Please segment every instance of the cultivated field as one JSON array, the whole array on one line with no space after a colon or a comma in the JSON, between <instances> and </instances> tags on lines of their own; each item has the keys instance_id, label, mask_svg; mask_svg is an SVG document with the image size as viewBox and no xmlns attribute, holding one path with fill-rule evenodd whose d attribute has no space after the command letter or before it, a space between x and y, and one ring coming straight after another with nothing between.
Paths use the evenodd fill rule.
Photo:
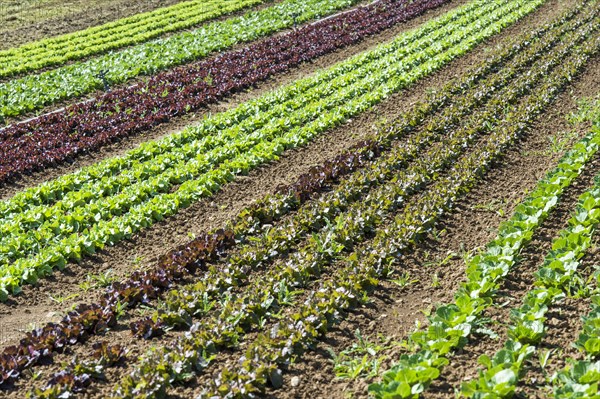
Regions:
<instances>
[{"instance_id":1,"label":"cultivated field","mask_svg":"<svg viewBox=\"0 0 600 399\"><path fill-rule=\"evenodd\" d=\"M0 56L0 397L13 398L488 398L600 398L600 240L595 233L600 220L600 4L597 0L200 0L152 2L96 1L92 6L45 0L15 8ZM71 22L70 11L97 7L113 8L114 12ZM35 7L54 9L52 17L30 20ZM30 35L19 34L34 23L43 28Z\"/></svg>"}]
</instances>

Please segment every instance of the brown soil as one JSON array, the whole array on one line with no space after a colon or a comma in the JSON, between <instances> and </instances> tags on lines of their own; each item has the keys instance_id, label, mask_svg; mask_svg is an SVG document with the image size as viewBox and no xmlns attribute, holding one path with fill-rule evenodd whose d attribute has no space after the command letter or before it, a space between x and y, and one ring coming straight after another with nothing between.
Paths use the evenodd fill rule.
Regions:
<instances>
[{"instance_id":1,"label":"brown soil","mask_svg":"<svg viewBox=\"0 0 600 399\"><path fill-rule=\"evenodd\" d=\"M141 2L134 0L94 0L90 1L78 0L34 0L30 1L10 1L0 4L0 20L2 24L0 31L0 49L6 49L44 38L51 37L84 29L145 12L179 3L183 0L149 0Z\"/></svg>"}]
</instances>

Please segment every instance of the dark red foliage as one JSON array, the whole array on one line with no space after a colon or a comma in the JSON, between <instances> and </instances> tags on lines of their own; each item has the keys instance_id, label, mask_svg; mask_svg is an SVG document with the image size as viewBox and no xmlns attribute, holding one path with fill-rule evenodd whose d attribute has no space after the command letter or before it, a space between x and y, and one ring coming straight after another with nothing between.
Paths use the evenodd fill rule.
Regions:
<instances>
[{"instance_id":1,"label":"dark red foliage","mask_svg":"<svg viewBox=\"0 0 600 399\"><path fill-rule=\"evenodd\" d=\"M102 362L105 366L112 366L117 364L121 362L125 359L125 351L120 345L116 345L110 346L107 342L103 341L101 342L93 343L92 349L93 349L92 357L97 360Z\"/></svg>"},{"instance_id":2,"label":"dark red foliage","mask_svg":"<svg viewBox=\"0 0 600 399\"><path fill-rule=\"evenodd\" d=\"M91 383L91 376L88 374L75 375L72 371L68 370L62 370L53 375L48 384L48 388L57 385L66 388L68 392L78 393L79 392L83 392Z\"/></svg>"},{"instance_id":3,"label":"dark red foliage","mask_svg":"<svg viewBox=\"0 0 600 399\"><path fill-rule=\"evenodd\" d=\"M148 339L162 335L164 331L161 327L161 322L155 322L149 318L145 318L139 321L133 322L129 325L133 335L139 338Z\"/></svg>"},{"instance_id":4,"label":"dark red foliage","mask_svg":"<svg viewBox=\"0 0 600 399\"><path fill-rule=\"evenodd\" d=\"M384 0L296 29L286 34L270 37L237 51L228 52L207 60L161 73L144 82L125 88L106 93L93 100L72 105L58 112L41 116L19 124L12 125L0 131L0 182L6 182L17 175L42 170L47 167L71 161L80 154L88 153L125 137L146 131L173 118L199 109L226 96L250 87L274 74L279 73L333 51L359 42L365 38L447 2L449 0L418 0L408 5L408 1Z\"/></svg>"}]
</instances>

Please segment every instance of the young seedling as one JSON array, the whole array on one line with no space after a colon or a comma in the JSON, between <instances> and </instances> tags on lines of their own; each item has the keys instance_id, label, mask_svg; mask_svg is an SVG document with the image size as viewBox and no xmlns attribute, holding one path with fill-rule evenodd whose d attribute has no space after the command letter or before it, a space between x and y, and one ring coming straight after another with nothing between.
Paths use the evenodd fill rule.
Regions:
<instances>
[{"instance_id":1,"label":"young seedling","mask_svg":"<svg viewBox=\"0 0 600 399\"><path fill-rule=\"evenodd\" d=\"M432 281L431 286L433 288L437 288L441 287L441 284L438 273L436 272L435 272L432 277Z\"/></svg>"},{"instance_id":2,"label":"young seedling","mask_svg":"<svg viewBox=\"0 0 600 399\"><path fill-rule=\"evenodd\" d=\"M78 297L80 295L76 293L73 294L64 296L49 296L50 299L54 302L60 305L70 300Z\"/></svg>"},{"instance_id":3,"label":"young seedling","mask_svg":"<svg viewBox=\"0 0 600 399\"><path fill-rule=\"evenodd\" d=\"M390 279L389 281L395 284L401 288L404 288L410 285L418 283L420 281L417 279L412 279L409 272L403 272L399 277L394 279Z\"/></svg>"},{"instance_id":4,"label":"young seedling","mask_svg":"<svg viewBox=\"0 0 600 399\"><path fill-rule=\"evenodd\" d=\"M94 287L95 285L92 281L86 278L86 280L85 280L78 285L81 290L85 293L86 293Z\"/></svg>"},{"instance_id":5,"label":"young seedling","mask_svg":"<svg viewBox=\"0 0 600 399\"><path fill-rule=\"evenodd\" d=\"M117 320L121 319L125 314L125 310L127 309L127 305L129 305L125 302L118 301L116 305L115 306L115 316Z\"/></svg>"},{"instance_id":6,"label":"young seedling","mask_svg":"<svg viewBox=\"0 0 600 399\"><path fill-rule=\"evenodd\" d=\"M97 275L89 274L87 275L86 280L94 284L94 287L98 287L103 288L110 286L114 282L116 281L117 277L113 273L112 269L110 269L105 272Z\"/></svg>"},{"instance_id":7,"label":"young seedling","mask_svg":"<svg viewBox=\"0 0 600 399\"><path fill-rule=\"evenodd\" d=\"M334 371L337 378L342 379L372 378L378 375L381 362L388 357L379 353L394 347L400 345L381 335L378 338L378 342L372 342L362 336L360 329L356 329L355 334L357 341L352 347L343 351L338 356L330 347L328 350L331 356L334 367Z\"/></svg>"},{"instance_id":8,"label":"young seedling","mask_svg":"<svg viewBox=\"0 0 600 399\"><path fill-rule=\"evenodd\" d=\"M551 350L547 349L545 350L540 350L538 354L538 358L541 370L545 377L547 378L548 376L546 369L549 363L550 358L552 354L557 350L553 349Z\"/></svg>"},{"instance_id":9,"label":"young seedling","mask_svg":"<svg viewBox=\"0 0 600 399\"><path fill-rule=\"evenodd\" d=\"M431 232L434 241L438 242L447 232L447 230L445 229L440 230L436 228L433 228Z\"/></svg>"}]
</instances>

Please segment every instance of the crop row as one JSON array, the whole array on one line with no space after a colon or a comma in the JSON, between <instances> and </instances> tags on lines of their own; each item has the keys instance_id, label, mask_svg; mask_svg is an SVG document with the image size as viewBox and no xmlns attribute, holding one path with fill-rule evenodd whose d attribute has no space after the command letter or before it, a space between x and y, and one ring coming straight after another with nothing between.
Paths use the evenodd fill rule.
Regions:
<instances>
[{"instance_id":1,"label":"crop row","mask_svg":"<svg viewBox=\"0 0 600 399\"><path fill-rule=\"evenodd\" d=\"M379 398L395 393L402 397L413 390L422 391L434 379L438 377L441 369L448 361L447 357L451 350L463 346L467 341L472 329L476 328L481 319L481 314L493 303L495 292L517 261L517 254L531 238L533 232L548 215L548 211L555 206L560 193L580 172L583 165L597 150L600 137L596 134L592 134L582 142L567 156L575 159L570 163L561 162L559 169L553 172L524 203L517 207L515 214L509 221L501 225L498 237L488 245L485 252L473 258L469 263L467 269L467 282L461 285L456 295L454 303L440 306L429 320L429 327L424 331L419 331L411 335L411 339L420 349L416 354L403 355L395 366L383 375L383 382L370 386L370 391ZM561 68L565 70L552 73L549 77L549 83L542 85L536 90L551 93L550 97L533 94L525 108L534 113L540 112L541 107L557 94L559 87L564 86L570 77L586 63L590 55L597 52L600 40L593 36L588 42L574 48L575 55L570 57Z\"/></svg>"},{"instance_id":2,"label":"crop row","mask_svg":"<svg viewBox=\"0 0 600 399\"><path fill-rule=\"evenodd\" d=\"M173 32L189 28L211 19L262 3L265 0L216 0L208 1L194 0L184 2L171 6L121 19L98 26L60 36L45 39L6 50L0 51L0 78L12 76L62 64L69 61L81 59L139 43L146 42L166 33Z\"/></svg>"},{"instance_id":3,"label":"crop row","mask_svg":"<svg viewBox=\"0 0 600 399\"><path fill-rule=\"evenodd\" d=\"M63 200L51 207L30 210L3 220L0 228L8 233L0 239L1 255L0 283L6 292L18 290L23 281L35 282L38 277L50 273L54 267L63 268L69 259L75 260L107 244L112 244L157 221L175 213L192 202L217 190L221 184L265 161L273 159L286 148L299 145L325 130L368 108L388 95L468 50L477 43L536 7L542 0L536 0L525 5L520 0L507 3L504 7L489 5L465 15L454 28L463 27L445 37L438 49L445 52L432 58L424 51L401 58L393 50L402 40L397 40L366 55L354 58L335 68L339 76L319 87L303 90L296 101L288 101L265 112L249 114L248 107L254 111L253 103L207 120L198 130L210 129L210 125L233 124L231 128L182 146L170 145L171 151L151 158L146 162L136 162L130 170L89 184L94 190L73 192L73 203ZM326 72L287 88L284 93L330 74ZM357 62L376 52L386 52L382 57L362 65ZM182 140L186 132L163 140L161 144ZM143 149L158 150L155 142L129 153L143 153ZM411 51L424 48L420 40L410 44ZM246 120L237 125L231 116L236 114ZM478 30L486 22L490 24L485 30ZM278 91L266 99L277 98ZM440 32L452 32L448 26ZM340 72L349 67L351 72ZM176 192L171 189L179 184ZM115 160L123 162L127 157ZM284 118L274 118L278 114Z\"/></svg>"},{"instance_id":4,"label":"crop row","mask_svg":"<svg viewBox=\"0 0 600 399\"><path fill-rule=\"evenodd\" d=\"M242 50L223 54L212 59L158 74L148 81L107 93L93 100L70 106L62 110L7 127L0 132L0 181L7 181L19 174L35 171L67 161L80 154L90 152L121 138L148 130L175 117L196 111L202 107L227 95L251 86L271 76L335 50L352 44L401 22L411 19L425 11L443 4L448 0L420 0L406 5L392 0L383 1L354 9L350 11L253 44Z\"/></svg>"},{"instance_id":5,"label":"crop row","mask_svg":"<svg viewBox=\"0 0 600 399\"><path fill-rule=\"evenodd\" d=\"M600 393L599 389L600 379L600 361L598 361L600 354L600 298L598 294L598 280L600 276L595 272L596 285L593 289L587 288L592 291L591 304L591 309L587 316L582 317L583 325L577 340L571 344L582 352L584 359L577 360L572 358L566 360L567 365L551 377L555 399L586 399L597 398ZM600 134L600 103L596 98L596 101L587 100L580 103L580 108L577 113L571 115L572 120L579 123L584 122L591 122L594 134Z\"/></svg>"},{"instance_id":6,"label":"crop row","mask_svg":"<svg viewBox=\"0 0 600 399\"><path fill-rule=\"evenodd\" d=\"M433 184L425 194L395 217L392 225L377 231L372 243L366 248L361 248L349 255L340 267L324 282L320 283L306 296L307 300L293 313L282 315L287 322L279 322L268 332L260 332L253 342L247 344L242 358L236 367L227 366L221 370L199 396L201 399L218 396L249 397L263 390L268 383L276 387L281 385L281 373L279 367L295 359L307 349L338 320L340 311L354 306L364 299L366 291L376 286L380 278L388 273L398 259L428 228L477 178L485 170L488 163L502 152L510 142L519 136L514 134L521 128L511 123L516 120L511 120L500 126L500 132L495 132L469 154L457 162L454 170ZM202 331L200 327L204 320L192 327L189 340L181 339L170 354L163 357L150 355L151 361L143 365L124 381L129 384L131 378L139 382L138 387L149 381L137 380L147 374L152 366L164 367L164 361L187 361L185 350L194 350L195 344L201 344L203 339L211 336L214 330ZM418 389L409 392L395 391L396 397L410 397L419 393ZM526 107L521 107L516 118L527 117L528 111ZM138 391L117 391L137 398Z\"/></svg>"},{"instance_id":7,"label":"crop row","mask_svg":"<svg viewBox=\"0 0 600 399\"><path fill-rule=\"evenodd\" d=\"M158 39L116 52L111 52L89 60L75 63L37 74L25 76L0 84L0 117L14 117L60 101L84 95L103 88L103 82L98 75L104 70L106 82L111 85L122 83L141 75L153 75L159 71L183 64L205 57L214 52L228 49L237 44L252 41L303 22L328 15L357 3L358 0L285 0L280 3L258 11L251 11L244 15L210 23L190 32L182 32L163 39Z\"/></svg>"},{"instance_id":8,"label":"crop row","mask_svg":"<svg viewBox=\"0 0 600 399\"><path fill-rule=\"evenodd\" d=\"M127 303L131 306L151 300L184 276L203 268L206 261L220 257L223 251L233 245L233 237L243 241L250 235L260 234L263 226L270 224L298 207L322 188L361 167L390 147L391 140L409 133L424 121L425 117L440 110L450 103L451 112L445 112L437 118L445 127L446 121L457 121L464 114L505 84L502 79L507 80L530 59L534 60L563 34L578 26L568 22L578 14L580 7L554 23L529 34L494 54L460 81L450 83L442 90L435 93L427 104L416 104L413 111L401 117L388 129L380 132L376 139L360 143L348 152L300 177L296 183L282 190L281 194L270 196L241 212L231 224L228 231L204 235L164 256L157 266L157 270L141 273L137 272L125 283L115 283L105 296L100 306L82 307L72 312L58 325L52 325L28 335L19 345L4 352L1 359L1 371L5 379L16 378L21 369L37 362L39 358L60 349L66 344L84 340L91 333L102 330L114 324L114 313L118 303ZM494 77L484 84L488 93L483 93L477 86L479 82L511 59L519 54L520 60L516 60L509 69L513 71L499 77ZM431 134L413 138L414 144L423 147L433 138ZM456 98L464 90L466 99ZM537 43L541 37L545 37L541 43ZM456 102L464 105L455 106Z\"/></svg>"},{"instance_id":9,"label":"crop row","mask_svg":"<svg viewBox=\"0 0 600 399\"><path fill-rule=\"evenodd\" d=\"M508 398L514 395L518 382L525 375L527 368L527 360L537 351L537 347L546 334L545 320L549 307L554 306L572 292L581 280L578 271L581 259L591 244L593 232L600 221L600 176L597 176L594 187L580 196L575 212L568 222L568 227L560 231L552 243L552 249L545 258L542 265L535 275L534 288L527 293L521 307L510 310L510 322L507 333L508 339L500 350L492 356L483 355L478 361L486 368L480 372L477 379L464 383L461 388L462 395L472 398L486 397L492 394L499 398Z\"/></svg>"}]
</instances>

